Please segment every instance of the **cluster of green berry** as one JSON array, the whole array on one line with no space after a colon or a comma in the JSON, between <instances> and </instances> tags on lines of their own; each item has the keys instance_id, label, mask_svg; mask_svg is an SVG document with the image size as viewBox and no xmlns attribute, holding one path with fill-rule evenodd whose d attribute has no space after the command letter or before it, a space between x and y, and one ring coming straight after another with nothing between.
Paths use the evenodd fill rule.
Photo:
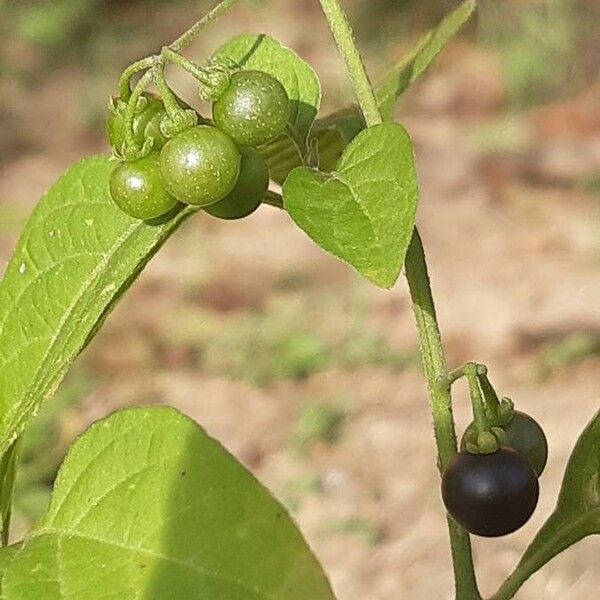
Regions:
<instances>
[{"instance_id":1,"label":"cluster of green berry","mask_svg":"<svg viewBox=\"0 0 600 600\"><path fill-rule=\"evenodd\" d=\"M109 114L107 127L110 141L117 154L121 155L128 138L145 151L130 160L121 160L110 177L110 193L115 203L127 214L138 219L151 220L167 215L180 203L201 207L211 215L226 219L238 219L253 213L262 202L269 183L268 167L256 147L271 141L283 134L290 117L290 101L283 84L266 72L249 70L233 72L224 90L212 104L212 124L198 116L198 123L172 134L169 126L172 122L160 98L146 92L139 97L130 127L132 131L127 132L126 103L121 103L121 110L113 109Z\"/></svg>"}]
</instances>

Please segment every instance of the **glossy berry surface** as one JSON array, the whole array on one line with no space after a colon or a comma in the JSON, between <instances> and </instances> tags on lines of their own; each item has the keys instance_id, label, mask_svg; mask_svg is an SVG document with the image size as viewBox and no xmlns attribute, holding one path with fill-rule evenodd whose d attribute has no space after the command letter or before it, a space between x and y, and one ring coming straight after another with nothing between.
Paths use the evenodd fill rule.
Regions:
<instances>
[{"instance_id":1,"label":"glossy berry surface","mask_svg":"<svg viewBox=\"0 0 600 600\"><path fill-rule=\"evenodd\" d=\"M537 478L528 461L511 449L503 448L491 454L471 454L465 451L459 453L444 472L442 479L442 497L449 514L463 527L472 534L488 537L502 536L514 532L528 521L535 509L539 495L539 486Z\"/></svg>"},{"instance_id":2,"label":"glossy berry surface","mask_svg":"<svg viewBox=\"0 0 600 600\"><path fill-rule=\"evenodd\" d=\"M241 159L239 151L231 138L214 127L206 125L203 125L186 130L167 142L160 155L160 171L167 190L179 201L196 206L206 206L221 200L233 190L239 176Z\"/></svg>"},{"instance_id":3,"label":"glossy berry surface","mask_svg":"<svg viewBox=\"0 0 600 600\"><path fill-rule=\"evenodd\" d=\"M152 94L146 93L142 95L147 100L143 108L135 114L133 121L133 136L139 147L143 147L145 139L152 137L154 141L152 148L159 151L167 141L160 130L160 122L166 114L162 101ZM123 112L111 112L108 117L107 122L107 131L110 143L117 152L121 151L125 138L125 120Z\"/></svg>"},{"instance_id":4,"label":"glossy berry surface","mask_svg":"<svg viewBox=\"0 0 600 600\"><path fill-rule=\"evenodd\" d=\"M258 151L251 147L240 147L241 163L240 174L234 189L223 200L205 207L205 211L215 217L231 220L246 217L255 211L261 204L269 183L269 175L267 165Z\"/></svg>"},{"instance_id":5,"label":"glossy berry surface","mask_svg":"<svg viewBox=\"0 0 600 600\"><path fill-rule=\"evenodd\" d=\"M145 157L131 162L122 162L116 166L110 177L110 192L113 200L123 212L133 217L144 220L157 218L169 212L177 203L176 199L168 193L163 184L159 171L159 158L158 153L152 153Z\"/></svg>"},{"instance_id":6,"label":"glossy berry surface","mask_svg":"<svg viewBox=\"0 0 600 600\"><path fill-rule=\"evenodd\" d=\"M513 419L504 427L505 435L503 445L511 448L528 459L539 478L546 465L548 456L548 445L546 437L542 429L535 419L528 415L519 411L515 411Z\"/></svg>"},{"instance_id":7,"label":"glossy berry surface","mask_svg":"<svg viewBox=\"0 0 600 600\"><path fill-rule=\"evenodd\" d=\"M502 446L510 448L528 459L534 471L538 477L541 475L547 462L548 454L548 444L544 432L536 420L527 414L519 411L514 411L514 415L509 423L502 427L505 433ZM462 450L466 448L466 440L475 433L475 424L471 423L464 433L461 445Z\"/></svg>"},{"instance_id":8,"label":"glossy berry surface","mask_svg":"<svg viewBox=\"0 0 600 600\"><path fill-rule=\"evenodd\" d=\"M240 71L232 75L229 86L217 101L213 105L212 111L215 124L220 129L241 145L257 146L268 142L278 137L284 131L290 117L290 103L286 90L280 82L269 74L259 71Z\"/></svg>"}]
</instances>

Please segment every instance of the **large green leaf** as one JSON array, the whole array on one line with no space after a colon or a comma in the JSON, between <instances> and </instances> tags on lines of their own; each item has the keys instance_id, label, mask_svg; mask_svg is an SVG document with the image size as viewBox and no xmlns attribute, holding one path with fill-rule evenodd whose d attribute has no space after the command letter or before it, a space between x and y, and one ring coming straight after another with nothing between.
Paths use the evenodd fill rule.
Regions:
<instances>
[{"instance_id":1,"label":"large green leaf","mask_svg":"<svg viewBox=\"0 0 600 600\"><path fill-rule=\"evenodd\" d=\"M16 472L17 468L20 440L16 440L8 449L0 459L0 537L2 545L6 545L8 541L13 499Z\"/></svg>"},{"instance_id":2,"label":"large green leaf","mask_svg":"<svg viewBox=\"0 0 600 600\"><path fill-rule=\"evenodd\" d=\"M2 589L5 600L140 600L333 600L333 595L323 572L283 507L221 446L192 421L171 408L159 407L124 410L94 425L74 443L59 473L48 512L6 564Z\"/></svg>"},{"instance_id":3,"label":"large green leaf","mask_svg":"<svg viewBox=\"0 0 600 600\"><path fill-rule=\"evenodd\" d=\"M290 125L294 133L292 137L284 135L274 142L260 149L268 163L273 175L277 173L279 164L288 160L301 161L306 150L306 142L320 105L321 95L320 82L314 70L295 53L267 35L242 35L234 38L219 48L214 54L214 58L230 61L246 69L255 69L269 73L280 81L287 91L292 106ZM289 157L280 156L276 149L284 145ZM268 150L274 148L274 153Z\"/></svg>"},{"instance_id":4,"label":"large green leaf","mask_svg":"<svg viewBox=\"0 0 600 600\"><path fill-rule=\"evenodd\" d=\"M418 197L418 188L415 170L412 144L406 131L397 123L384 123L360 132L347 147L333 173L325 173L304 167L298 167L291 172L283 186L284 205L295 222L322 248L349 263L364 276L379 286L390 288L398 278L413 230Z\"/></svg>"},{"instance_id":5,"label":"large green leaf","mask_svg":"<svg viewBox=\"0 0 600 600\"><path fill-rule=\"evenodd\" d=\"M476 0L467 0L451 13L435 28L426 33L418 42L414 49L406 56L401 59L377 87L376 93L382 115L386 120L391 118L394 105L399 96L425 71L441 51L469 19L476 9Z\"/></svg>"},{"instance_id":6,"label":"large green leaf","mask_svg":"<svg viewBox=\"0 0 600 600\"><path fill-rule=\"evenodd\" d=\"M6 600L2 592L1 582L12 560L21 546L21 544L17 544L15 545L7 546L0 549L0 600Z\"/></svg>"},{"instance_id":7,"label":"large green leaf","mask_svg":"<svg viewBox=\"0 0 600 600\"><path fill-rule=\"evenodd\" d=\"M0 454L4 453L45 399L51 396L74 360L116 301L170 234L191 211L183 210L162 224L149 224L129 218L116 207L110 199L107 181L115 164L106 157L95 157L83 161L72 168L55 184L37 206L28 222L0 285Z\"/></svg>"},{"instance_id":8,"label":"large green leaf","mask_svg":"<svg viewBox=\"0 0 600 600\"><path fill-rule=\"evenodd\" d=\"M559 553L585 537L595 534L600 534L600 411L595 416L582 433L570 457L563 480L556 508L539 532L526 551L514 572L494 597L500 599L511 598L525 580ZM593 564L597 568L597 559Z\"/></svg>"}]
</instances>

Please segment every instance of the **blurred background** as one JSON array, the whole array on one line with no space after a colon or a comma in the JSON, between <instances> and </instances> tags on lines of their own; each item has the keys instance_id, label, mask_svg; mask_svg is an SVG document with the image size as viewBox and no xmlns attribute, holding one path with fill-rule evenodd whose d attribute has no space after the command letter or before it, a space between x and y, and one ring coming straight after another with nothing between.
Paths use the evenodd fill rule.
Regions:
<instances>
[{"instance_id":1,"label":"blurred background","mask_svg":"<svg viewBox=\"0 0 600 600\"><path fill-rule=\"evenodd\" d=\"M201 215L189 222L155 258L27 433L18 485L14 534L19 537L44 511L58 465L73 437L91 422L124 405L170 403L196 419L266 483L294 515L327 570L340 600L448 599L453 598L447 536L439 491L427 402L407 288L402 279L391 293L374 289L338 261L322 253L280 211L266 206L243 222L225 223ZM549 436L551 454L536 515L520 532L494 541L474 540L482 590L490 594L509 571L553 506L564 467L576 436L600 405L600 50L597 26L600 6L595 0L481 0L479 14L399 103L396 114L415 140L422 193L419 216L450 364L476 359L488 364L498 389L539 420ZM123 67L171 41L214 3L200 0L0 0L0 269L9 258L21 227L37 200L69 164L87 154L109 151L103 129L107 100ZM296 50L317 69L324 87L324 113L351 101L351 88L315 0L248 0L201 36L188 55L200 61L228 37L241 32L268 32ZM458 3L452 0L345 0L374 80ZM588 539L543 568L516 596L521 600L594 598L600 586L598 539ZM183 74L170 74L179 94L194 104L195 86ZM466 390L459 385L455 400L460 432L468 421Z\"/></svg>"}]
</instances>

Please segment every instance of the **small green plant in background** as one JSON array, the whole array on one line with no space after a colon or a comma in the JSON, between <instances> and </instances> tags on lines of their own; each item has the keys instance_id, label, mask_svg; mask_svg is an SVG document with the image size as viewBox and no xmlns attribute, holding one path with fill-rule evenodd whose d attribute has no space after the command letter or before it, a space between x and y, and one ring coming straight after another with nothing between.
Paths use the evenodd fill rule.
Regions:
<instances>
[{"instance_id":1,"label":"small green plant in background","mask_svg":"<svg viewBox=\"0 0 600 600\"><path fill-rule=\"evenodd\" d=\"M340 404L328 403L305 402L297 419L292 441L293 448L300 454L304 454L318 443L330 445L336 442L340 435L341 429L346 417L346 411Z\"/></svg>"},{"instance_id":2,"label":"small green plant in background","mask_svg":"<svg viewBox=\"0 0 600 600\"><path fill-rule=\"evenodd\" d=\"M600 333L591 332L580 332L569 334L562 339L548 344L543 348L539 355L537 368L540 378L546 379L555 372L581 362L590 357L596 356L600 354Z\"/></svg>"},{"instance_id":3,"label":"small green plant in background","mask_svg":"<svg viewBox=\"0 0 600 600\"><path fill-rule=\"evenodd\" d=\"M320 531L321 535L329 537L330 535L349 537L347 536L355 536L363 540L366 545L372 547L376 547L383 541L384 537L382 531L374 524L366 519L358 517L349 517L351 518L341 519L330 523Z\"/></svg>"},{"instance_id":4,"label":"small green plant in background","mask_svg":"<svg viewBox=\"0 0 600 600\"><path fill-rule=\"evenodd\" d=\"M473 362L448 370L435 310L422 240L415 225L419 193L412 142L405 128L390 119L397 98L426 71L432 60L477 9L474 0L464 2L432 31L375 86L371 84L347 18L337 0L319 1L351 79L358 104L320 119L321 85L315 72L300 56L265 34L245 34L228 41L201 63L183 56L184 48L239 0L224 0L173 43L125 68L118 82L118 96L109 102L110 123L120 123L112 156L89 157L70 168L39 202L25 228L0 285L0 439L1 595L4 600L99 600L109 594L117 599L216 598L231 600L333 600L334 593L323 570L282 505L216 441L184 415L165 406L122 410L94 424L72 444L59 470L46 513L21 540L8 545L19 453L36 414L54 395L72 365L151 258L186 219L219 203L214 219L247 216L246 193L262 195L261 202L283 210L318 246L352 266L364 278L384 290L393 287L403 271L407 279L419 336L419 349L429 390L442 493L445 504L457 600L481 600L472 554L470 534L491 537L508 534L522 526L536 509L539 493L538 475L545 464L545 436L536 421L494 390L485 365ZM555 509L492 600L511 599L527 578L572 544L600 532L600 416L596 414L573 447ZM283 377L303 377L321 366L324 359L320 341L300 326L266 345ZM307 405L298 422L297 438L304 446L336 442L344 412L333 405ZM167 69L181 69L197 82L200 99L211 102L214 120L179 101L168 84ZM461 379L468 381L473 421L459 449L452 410L452 384ZM353 518L340 524L343 531L368 532L362 520ZM249 169L247 147L261 169ZM155 101L146 92L151 83L159 90ZM147 111L153 101L163 104L158 111ZM270 181L256 175L268 169Z\"/></svg>"},{"instance_id":5,"label":"small green plant in background","mask_svg":"<svg viewBox=\"0 0 600 600\"><path fill-rule=\"evenodd\" d=\"M76 367L66 379L51 403L45 405L29 427L21 442L19 453L18 470L15 485L15 498L14 513L16 519L23 519L29 528L44 514L49 502L53 483L65 453L74 435L80 431L82 424L74 409L90 389L92 382L86 371Z\"/></svg>"},{"instance_id":6,"label":"small green plant in background","mask_svg":"<svg viewBox=\"0 0 600 600\"><path fill-rule=\"evenodd\" d=\"M501 3L490 0L482 0L480 37L484 43L498 49L502 61L510 102L514 108L525 108L562 95L562 90L566 88L566 83L579 75L573 71L574 60L582 34L582 24L577 0L548 0L544 2L507 2Z\"/></svg>"}]
</instances>

